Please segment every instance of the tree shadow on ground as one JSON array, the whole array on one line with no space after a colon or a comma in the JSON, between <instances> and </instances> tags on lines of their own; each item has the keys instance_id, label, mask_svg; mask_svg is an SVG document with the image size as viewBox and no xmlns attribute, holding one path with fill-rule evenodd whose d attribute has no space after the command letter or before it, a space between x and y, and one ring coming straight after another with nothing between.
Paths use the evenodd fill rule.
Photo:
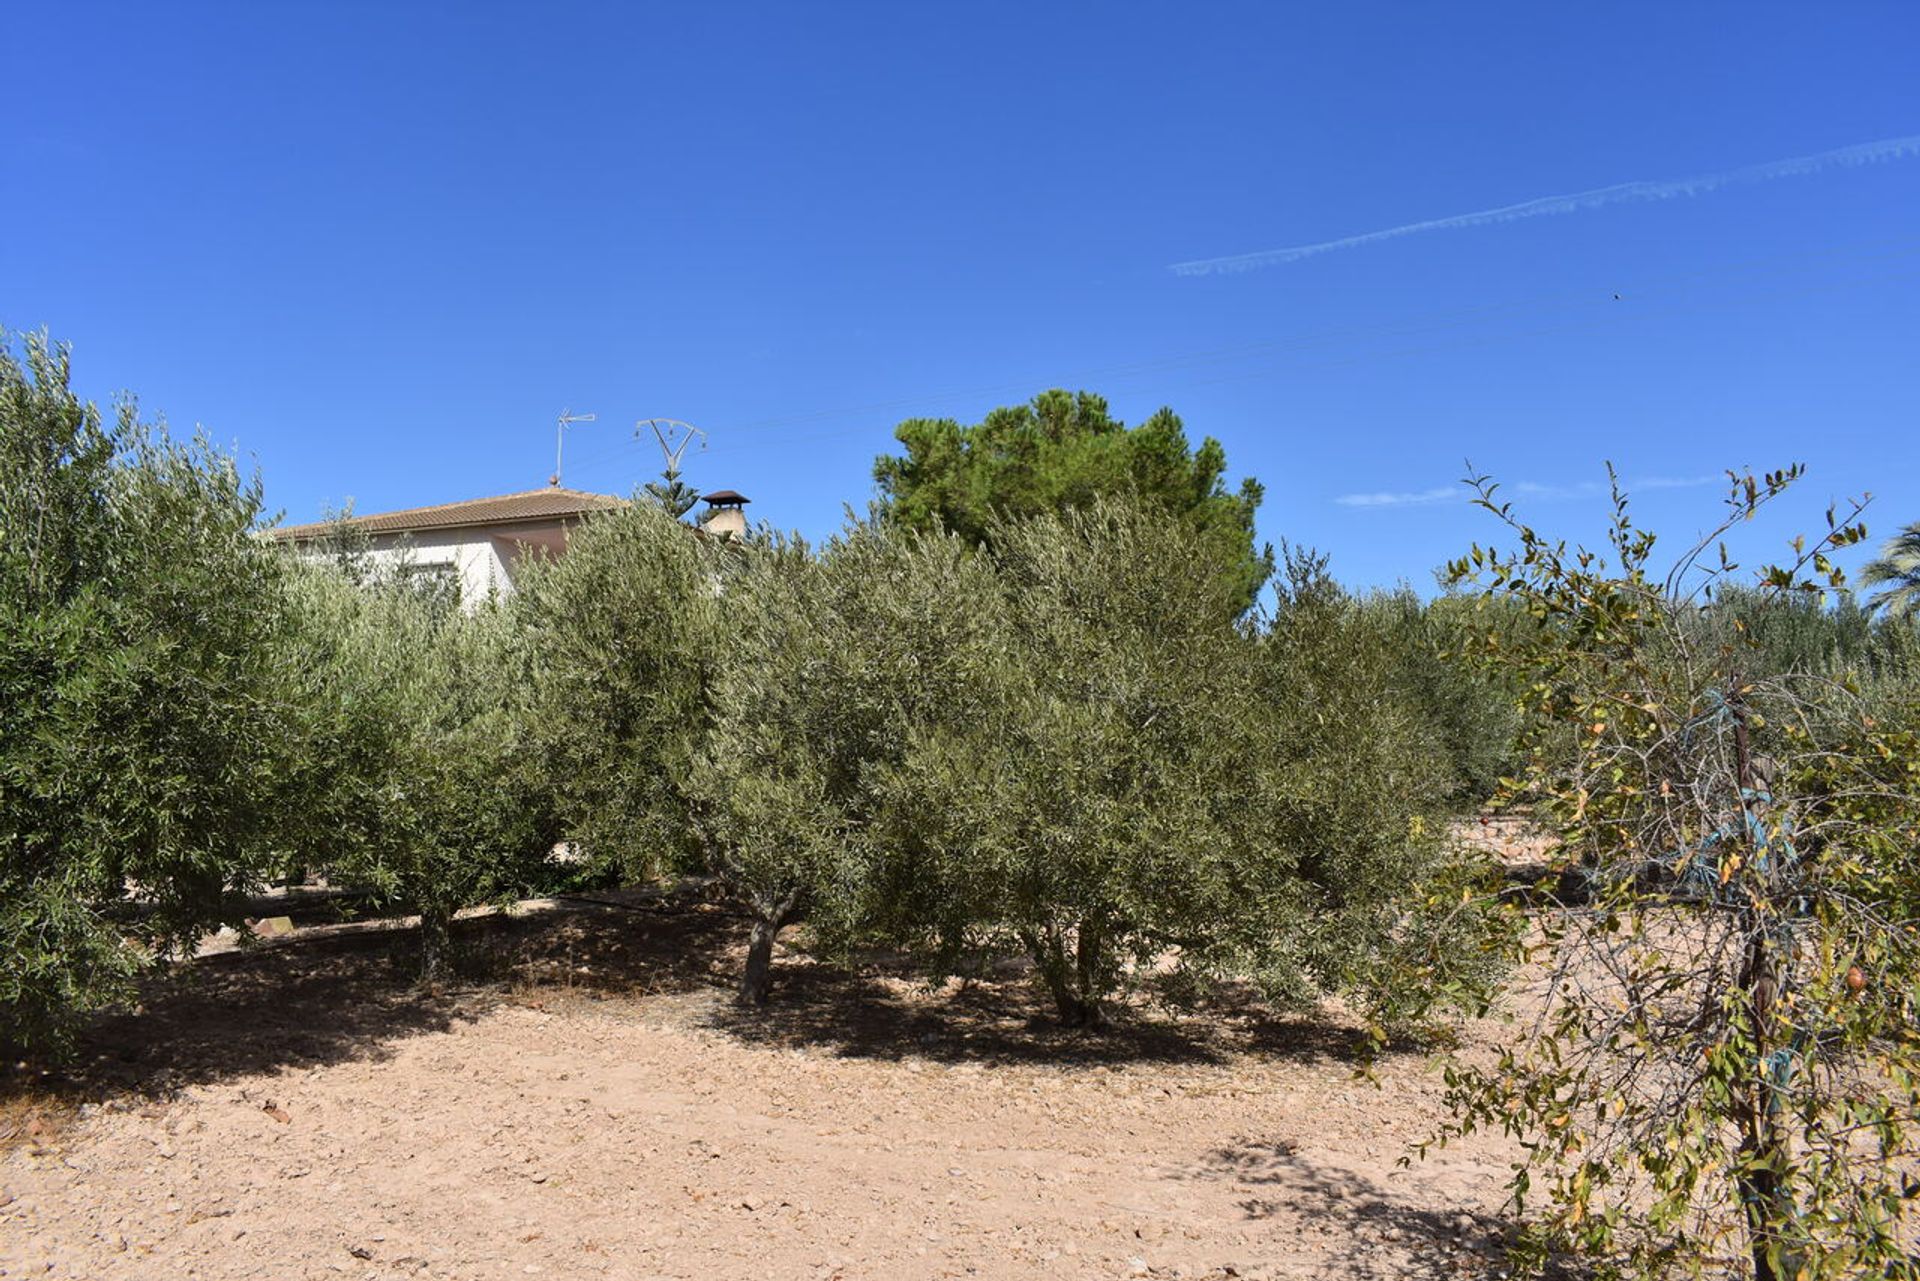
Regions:
<instances>
[{"instance_id":1,"label":"tree shadow on ground","mask_svg":"<svg viewBox=\"0 0 1920 1281\"><path fill-rule=\"evenodd\" d=\"M1330 1278L1391 1277L1425 1281L1452 1281L1457 1278L1507 1276L1512 1265L1508 1252L1520 1229L1512 1220L1422 1198L1420 1187L1389 1188L1361 1171L1318 1164L1284 1141L1253 1140L1209 1152L1197 1166L1182 1177L1197 1181L1233 1181L1244 1195L1238 1203L1250 1223L1284 1216L1329 1245L1331 1251L1320 1274ZM1548 1281L1588 1281L1594 1274L1570 1261L1556 1260L1540 1275Z\"/></svg>"},{"instance_id":2,"label":"tree shadow on ground","mask_svg":"<svg viewBox=\"0 0 1920 1281\"><path fill-rule=\"evenodd\" d=\"M417 938L414 929L373 923L335 933L297 934L170 966L143 981L135 1007L101 1015L82 1033L72 1062L55 1073L0 1079L0 1095L26 1090L95 1100L119 1094L163 1094L240 1075L387 1057L396 1042L478 1016L504 1000L533 1000L550 988L585 994L672 992L713 985L722 971L717 961L742 931L738 919L710 909L620 910L621 906L568 906L531 915L497 914L455 923L460 978L433 989L417 983Z\"/></svg>"},{"instance_id":3,"label":"tree shadow on ground","mask_svg":"<svg viewBox=\"0 0 1920 1281\"><path fill-rule=\"evenodd\" d=\"M730 999L744 952L746 924L737 914L692 896L632 891L578 896L529 914L498 914L458 921L453 929L461 978L438 989L416 982L416 931L393 921L335 924L176 964L147 977L135 1007L99 1016L82 1034L74 1060L56 1075L0 1075L0 1097L30 1089L41 1095L91 1100L126 1094L159 1094L251 1074L386 1058L403 1039L446 1030L506 1001L540 1005L572 999L643 1001L692 996L677 1013L751 1044L893 1061L914 1057L958 1063L1054 1065L1067 1069L1131 1063L1221 1064L1248 1053L1299 1061L1353 1061L1363 1047L1358 1031L1331 1020L1280 1018L1245 993L1228 993L1190 1015L1171 1015L1138 1002L1120 1009L1114 1027L1094 1032L1062 1028L1022 965L1003 966L983 978L934 987L902 956L872 956L850 969L791 955L780 961L773 1005L761 1010L739 1009Z\"/></svg>"},{"instance_id":4,"label":"tree shadow on ground","mask_svg":"<svg viewBox=\"0 0 1920 1281\"><path fill-rule=\"evenodd\" d=\"M748 1043L792 1049L823 1050L840 1056L892 1060L916 1057L951 1063L1042 1064L1068 1068L1137 1063L1217 1065L1249 1052L1299 1061L1356 1061L1365 1047L1361 1032L1329 1020L1279 1017L1246 993L1227 992L1188 1014L1174 1014L1137 999L1119 1006L1112 1026L1097 1030L1063 1028L1024 966L1003 966L990 977L933 985L903 957L873 957L854 969L789 959L779 964L772 1003L759 1010L720 1004L708 1013L707 1024Z\"/></svg>"}]
</instances>

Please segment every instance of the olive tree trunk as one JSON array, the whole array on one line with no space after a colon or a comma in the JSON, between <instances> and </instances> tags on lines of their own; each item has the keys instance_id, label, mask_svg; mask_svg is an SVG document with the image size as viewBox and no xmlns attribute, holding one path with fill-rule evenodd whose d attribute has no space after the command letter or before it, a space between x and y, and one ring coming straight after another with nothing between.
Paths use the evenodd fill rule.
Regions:
<instances>
[{"instance_id":1,"label":"olive tree trunk","mask_svg":"<svg viewBox=\"0 0 1920 1281\"><path fill-rule=\"evenodd\" d=\"M428 903L422 905L419 930L420 952L420 980L424 983L439 983L450 977L452 966L452 943L451 936L453 910L444 904Z\"/></svg>"},{"instance_id":2,"label":"olive tree trunk","mask_svg":"<svg viewBox=\"0 0 1920 1281\"><path fill-rule=\"evenodd\" d=\"M796 917L798 912L798 893L794 892L778 900L755 895L751 903L755 916L750 935L747 956L737 998L741 1004L757 1008L766 1006L770 999L773 980L771 966L773 949L780 931Z\"/></svg>"},{"instance_id":3,"label":"olive tree trunk","mask_svg":"<svg viewBox=\"0 0 1920 1281\"><path fill-rule=\"evenodd\" d=\"M1022 937L1054 1002L1060 1023L1065 1027L1091 1029L1105 1027L1108 1021L1103 1002L1106 969L1103 932L1089 922L1081 922L1075 929L1071 949L1063 932L1050 926L1045 932L1023 931Z\"/></svg>"}]
</instances>

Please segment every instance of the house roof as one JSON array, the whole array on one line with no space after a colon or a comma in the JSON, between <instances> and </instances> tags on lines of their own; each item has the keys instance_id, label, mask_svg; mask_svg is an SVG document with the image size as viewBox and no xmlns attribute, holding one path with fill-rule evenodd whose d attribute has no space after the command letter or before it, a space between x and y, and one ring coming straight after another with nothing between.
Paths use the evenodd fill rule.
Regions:
<instances>
[{"instance_id":1,"label":"house roof","mask_svg":"<svg viewBox=\"0 0 1920 1281\"><path fill-rule=\"evenodd\" d=\"M624 500L616 496L556 487L548 487L521 492L354 517L343 522L347 527L370 534L398 533L568 518L626 505ZM324 521L273 529L273 537L286 541L298 541L323 537L335 527L335 522Z\"/></svg>"},{"instance_id":2,"label":"house roof","mask_svg":"<svg viewBox=\"0 0 1920 1281\"><path fill-rule=\"evenodd\" d=\"M752 501L735 491L728 489L712 491L702 496L703 501L715 504L744 504Z\"/></svg>"}]
</instances>

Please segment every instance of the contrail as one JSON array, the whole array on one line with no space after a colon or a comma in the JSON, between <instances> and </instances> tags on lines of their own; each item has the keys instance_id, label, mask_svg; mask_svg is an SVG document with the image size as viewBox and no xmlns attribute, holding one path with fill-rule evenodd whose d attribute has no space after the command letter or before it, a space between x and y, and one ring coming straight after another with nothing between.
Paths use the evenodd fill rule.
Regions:
<instances>
[{"instance_id":1,"label":"contrail","mask_svg":"<svg viewBox=\"0 0 1920 1281\"><path fill-rule=\"evenodd\" d=\"M1336 504L1353 508L1384 508L1449 504L1466 505L1475 496L1462 482L1453 485L1413 491L1380 491L1343 494L1332 499ZM1554 501L1603 496L1611 493L1609 485L1591 481L1572 484L1545 484L1528 480L1502 487L1513 495L1538 501ZM1623 487L1630 492L1695 488L1725 482L1726 476L1645 476L1625 482Z\"/></svg>"},{"instance_id":2,"label":"contrail","mask_svg":"<svg viewBox=\"0 0 1920 1281\"><path fill-rule=\"evenodd\" d=\"M1920 155L1920 134L1849 146L1815 154L1681 179L1630 182L1564 195L1544 197L1497 208L1424 221L1313 244L1172 264L1170 271L1187 276L1235 273L1290 263L1329 252L1359 247L1414 234L1511 222L1541 216L1566 214L1622 203L1653 201L1704 194L1725 187L1817 173L1835 167L1858 167Z\"/></svg>"}]
</instances>

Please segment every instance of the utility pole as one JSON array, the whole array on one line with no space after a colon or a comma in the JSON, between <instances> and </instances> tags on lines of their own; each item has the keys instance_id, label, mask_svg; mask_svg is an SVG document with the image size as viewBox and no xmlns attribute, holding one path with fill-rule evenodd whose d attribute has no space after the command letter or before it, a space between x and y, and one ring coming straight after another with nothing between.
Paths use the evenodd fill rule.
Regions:
<instances>
[{"instance_id":1,"label":"utility pole","mask_svg":"<svg viewBox=\"0 0 1920 1281\"><path fill-rule=\"evenodd\" d=\"M563 409L558 417L557 424L556 453L556 467L549 484L554 487L559 487L561 483L562 467L562 458L565 428L572 423L596 421L596 413L572 414L570 410Z\"/></svg>"},{"instance_id":2,"label":"utility pole","mask_svg":"<svg viewBox=\"0 0 1920 1281\"><path fill-rule=\"evenodd\" d=\"M679 463L686 451L697 437L704 451L707 433L689 423L665 418L653 418L635 422L635 436L640 436L642 427L650 428L661 449L665 463L663 474L664 484L650 482L643 488L664 508L677 519L684 516L698 500L698 493L680 481Z\"/></svg>"}]
</instances>

